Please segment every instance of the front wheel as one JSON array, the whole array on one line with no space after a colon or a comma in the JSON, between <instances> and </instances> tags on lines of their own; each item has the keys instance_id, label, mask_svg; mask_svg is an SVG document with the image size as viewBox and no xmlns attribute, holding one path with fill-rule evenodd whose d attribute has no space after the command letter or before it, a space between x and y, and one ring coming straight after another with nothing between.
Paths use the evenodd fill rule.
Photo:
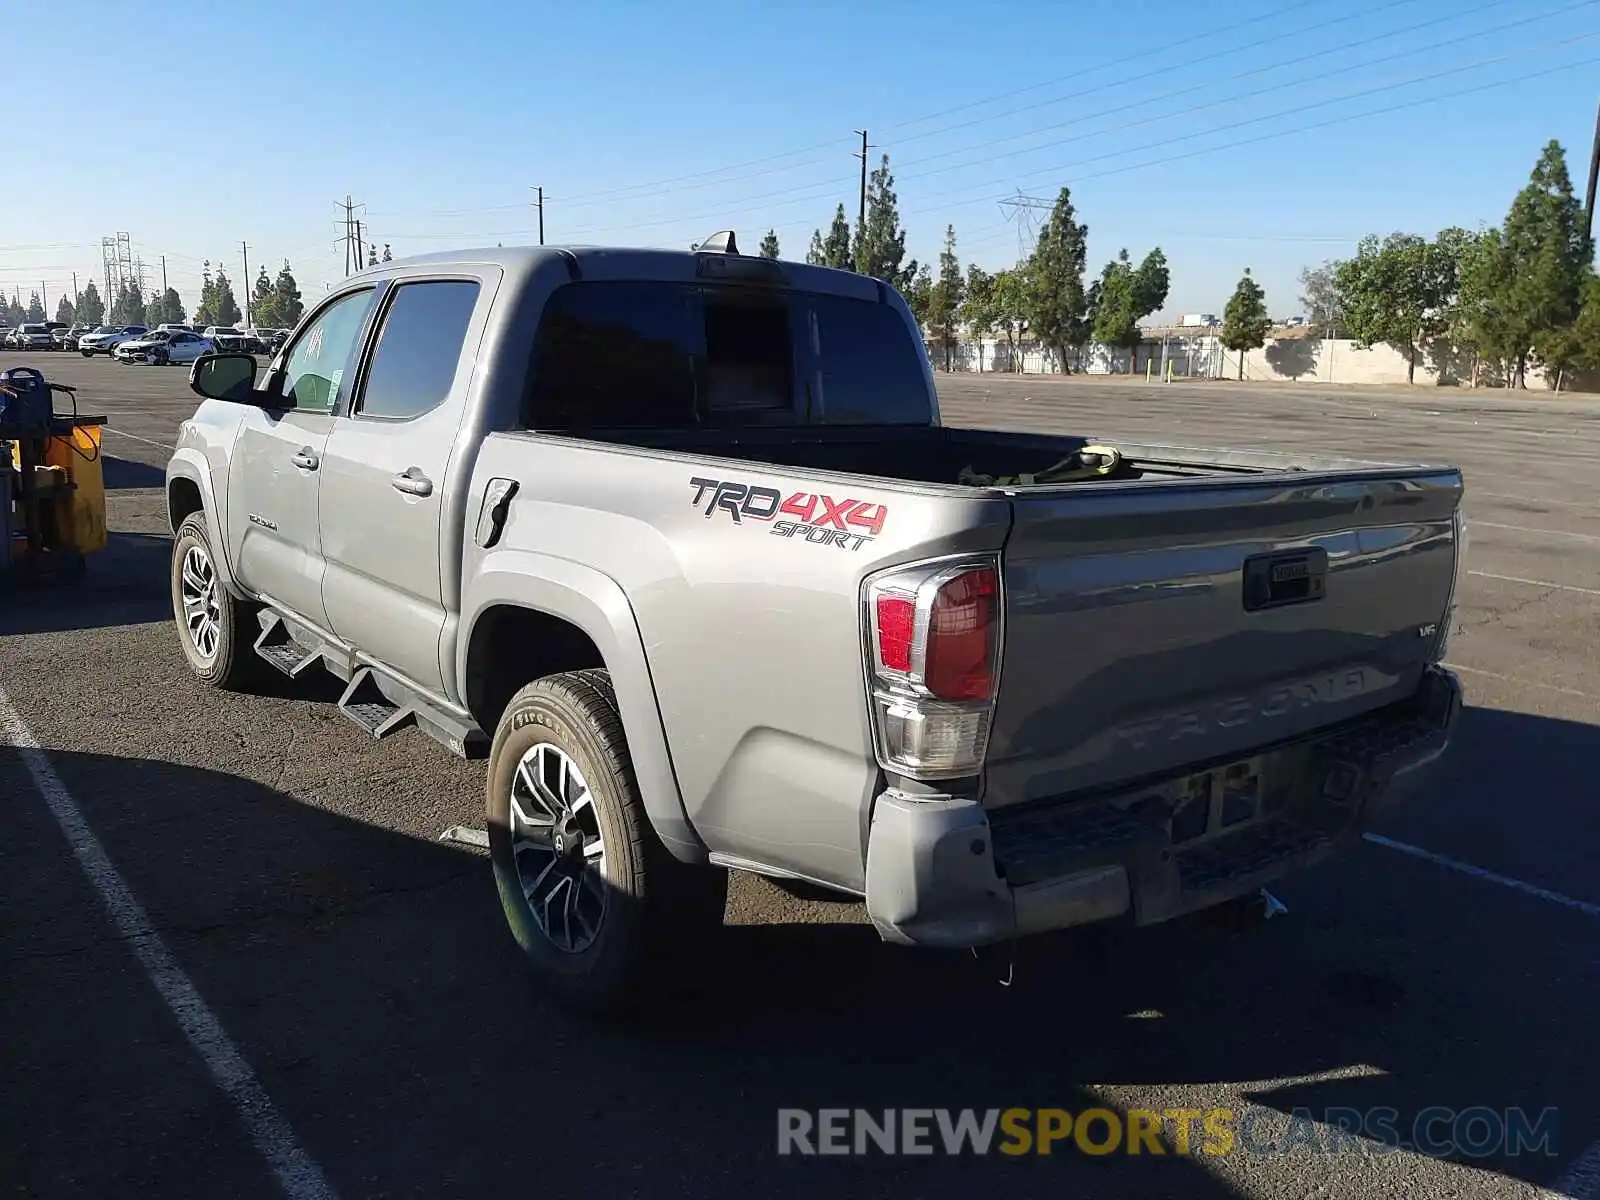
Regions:
<instances>
[{"instance_id":1,"label":"front wheel","mask_svg":"<svg viewBox=\"0 0 1600 1200\"><path fill-rule=\"evenodd\" d=\"M643 807L608 671L584 670L550 676L527 685L510 700L495 734L487 779L486 812L495 881L511 932L538 980L564 1005L589 1013L614 1016L651 1000L721 928L729 881L725 869L679 863L658 840Z\"/></svg>"},{"instance_id":2,"label":"front wheel","mask_svg":"<svg viewBox=\"0 0 1600 1200\"><path fill-rule=\"evenodd\" d=\"M171 569L172 604L181 647L191 671L205 684L224 690L238 690L258 677L259 660L250 642L254 607L233 597L222 585L203 513L193 513L181 523L174 541Z\"/></svg>"}]
</instances>

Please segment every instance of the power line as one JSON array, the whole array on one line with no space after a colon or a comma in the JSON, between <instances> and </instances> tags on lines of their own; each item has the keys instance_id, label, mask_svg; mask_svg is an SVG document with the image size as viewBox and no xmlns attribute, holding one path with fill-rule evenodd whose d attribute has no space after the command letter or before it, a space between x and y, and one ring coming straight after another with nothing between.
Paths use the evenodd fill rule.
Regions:
<instances>
[{"instance_id":1,"label":"power line","mask_svg":"<svg viewBox=\"0 0 1600 1200\"><path fill-rule=\"evenodd\" d=\"M1385 107L1339 116L1310 124L1264 134L1110 169L1074 178L1075 183L1123 174L1186 159L1314 131L1336 125L1375 117L1524 82L1527 76L1522 75L1403 102ZM1600 64L1599 56L1547 68L1544 74L1549 75ZM993 232L1000 227L990 227L968 237ZM1570 41L1588 40L1600 34L1591 34ZM914 210L903 215L918 215Z\"/></svg>"},{"instance_id":2,"label":"power line","mask_svg":"<svg viewBox=\"0 0 1600 1200\"><path fill-rule=\"evenodd\" d=\"M825 151L836 144L832 139L812 145L767 155L737 163L676 176L563 197L567 202L607 202L606 197L637 198L636 193L648 193L686 182L762 166L788 158ZM1184 43L1164 43L1154 49L1130 56L1111 56L1079 71L886 126L892 131L1074 80L1093 72L1163 56ZM1309 26L1297 26L1287 32L1184 62L1187 66L1238 53L1335 24L1345 24L1373 13L1406 7L1421 0L1399 0ZM501 205L410 214L419 217L475 215L521 209L521 204ZM1166 73L1161 69L1043 102L1052 104ZM1321 6L1320 0L1305 0L1301 3L1277 6L1269 16L1278 21L1301 10ZM1260 15L1207 32L1206 37L1216 37L1260 25ZM1040 106L1032 105L992 115L982 121L995 120ZM939 129L898 139L903 142L934 136L949 129ZM712 181L712 183L737 182L737 178ZM978 120L949 128L964 128Z\"/></svg>"},{"instance_id":3,"label":"power line","mask_svg":"<svg viewBox=\"0 0 1600 1200\"><path fill-rule=\"evenodd\" d=\"M1126 147L1054 167L1027 173L1023 179L1047 175L1061 178L1083 166L1139 152L1193 141L1197 137L1204 137L1376 95L1547 52L1552 49L1595 39L1600 30L1556 41L1532 46L1520 52L1484 59L1405 80L1363 89L1340 96L1295 106L1273 113L1241 120L1199 131L1194 131L1133 147ZM1269 139L1262 137L1167 156L1163 161L1175 161ZM1462 95L1522 80L1525 74L1504 81L1441 95L1448 96ZM1435 96L1364 114L1375 115L1433 101L1441 97ZM1289 132L1302 132L1356 118L1344 117L1333 121L1322 122L1271 136L1282 136ZM971 189L954 190L925 196L923 200L948 198ZM1089 176L1073 175L1074 184L1122 171L1113 170ZM1005 196L988 197L997 202Z\"/></svg>"},{"instance_id":4,"label":"power line","mask_svg":"<svg viewBox=\"0 0 1600 1200\"><path fill-rule=\"evenodd\" d=\"M1180 135L1131 148L1124 147L1063 166L1026 172L1023 179L1050 174L1058 175L1079 166L1135 152L1180 143L1242 127L1278 119L1424 83L1537 54L1547 50L1600 36L1599 31L1560 41L1535 45L1521 52L1487 58L1392 83L1378 85L1202 130L1189 130ZM771 200L774 208L824 199L828 192L795 193L783 190L736 198L728 202L720 213L630 223L631 230L726 218L727 209ZM917 181L953 171L983 166L1022 154L1035 152L1083 139L1070 137L1051 144L1006 152L913 175L897 176L897 182ZM971 192L971 188L961 188L921 198L938 199ZM613 227L591 227L572 231L576 235L604 232ZM1093 137L1118 132L1117 127L1098 131ZM1167 117L1176 121L1190 110L1181 110ZM994 196L977 198L1000 200L1006 196ZM1418 48L1413 54L1425 53L1427 48ZM1589 5L1597 0L1584 0Z\"/></svg>"},{"instance_id":5,"label":"power line","mask_svg":"<svg viewBox=\"0 0 1600 1200\"><path fill-rule=\"evenodd\" d=\"M1444 40L1431 42L1425 47L1414 47L1280 83L1184 108L1175 115L1184 116L1218 106L1294 88L1413 56L1421 52L1434 53L1443 48L1474 40L1592 6L1600 0L1580 0L1563 8ZM1311 54L1238 73L1232 78L1243 79L1330 56L1444 23L1455 23L1462 17L1503 6L1503 0L1491 0L1486 4L1396 31L1363 39ZM989 140L981 145L986 147L1031 137L1206 89L1212 84L1210 80L1163 94L1092 113L1079 115L1073 119ZM1173 119L1173 115L1159 114L1050 143L1059 145ZM959 147L897 164L902 170L968 152L978 147ZM1006 154L1028 154L1039 147L1024 147ZM1007 155L991 155L981 161L990 162ZM957 164L947 169L959 169L967 164Z\"/></svg>"}]
</instances>

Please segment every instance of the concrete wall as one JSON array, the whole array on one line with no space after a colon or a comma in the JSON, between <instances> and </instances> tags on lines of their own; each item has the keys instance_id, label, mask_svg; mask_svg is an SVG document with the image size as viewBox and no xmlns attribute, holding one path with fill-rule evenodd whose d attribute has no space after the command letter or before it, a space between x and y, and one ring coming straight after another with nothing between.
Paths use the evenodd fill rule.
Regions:
<instances>
[{"instance_id":1,"label":"concrete wall","mask_svg":"<svg viewBox=\"0 0 1600 1200\"><path fill-rule=\"evenodd\" d=\"M1362 349L1348 339L1280 338L1244 355L1244 379L1259 382L1300 382L1349 385L1403 385L1408 382L1406 354L1385 344ZM1200 332L1147 339L1134 351L1132 374L1159 378L1168 366L1174 378L1239 378L1239 353L1224 349L1216 333ZM1031 343L1021 343L1015 360L1005 339L964 339L956 344L950 361L953 370L1037 373L1057 373L1062 369L1053 352ZM1416 385L1473 386L1473 364L1470 357L1457 354L1448 346L1433 346L1421 351L1415 374ZM1071 369L1088 374L1129 374L1129 353L1124 349L1091 344ZM1505 383L1494 363L1478 366L1477 387L1499 387ZM1526 370L1527 388L1547 391L1555 384L1532 364ZM1600 378L1563 379L1566 390L1600 391ZM945 369L944 348L933 342L928 351L936 369Z\"/></svg>"}]
</instances>

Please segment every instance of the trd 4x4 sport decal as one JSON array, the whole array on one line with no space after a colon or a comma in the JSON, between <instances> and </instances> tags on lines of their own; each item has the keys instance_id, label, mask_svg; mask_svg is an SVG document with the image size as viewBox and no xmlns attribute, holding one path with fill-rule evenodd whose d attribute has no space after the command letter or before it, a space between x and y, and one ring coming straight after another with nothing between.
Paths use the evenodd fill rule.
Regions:
<instances>
[{"instance_id":1,"label":"trd 4x4 sport decal","mask_svg":"<svg viewBox=\"0 0 1600 1200\"><path fill-rule=\"evenodd\" d=\"M888 507L848 498L838 500L826 495L797 492L785 498L776 489L737 482L694 477L688 482L695 490L692 503L708 520L721 511L737 525L748 521L771 522L770 535L821 545L834 545L855 551L882 532Z\"/></svg>"}]
</instances>

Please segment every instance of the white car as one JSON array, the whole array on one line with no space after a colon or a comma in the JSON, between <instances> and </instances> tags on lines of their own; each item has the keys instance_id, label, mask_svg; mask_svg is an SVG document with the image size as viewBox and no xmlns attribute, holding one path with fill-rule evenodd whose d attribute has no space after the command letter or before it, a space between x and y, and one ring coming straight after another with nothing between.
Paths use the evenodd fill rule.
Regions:
<instances>
[{"instance_id":1,"label":"white car","mask_svg":"<svg viewBox=\"0 0 1600 1200\"><path fill-rule=\"evenodd\" d=\"M247 335L235 327L229 326L207 326L203 332L203 336L211 340L221 352L242 352L246 349Z\"/></svg>"},{"instance_id":2,"label":"white car","mask_svg":"<svg viewBox=\"0 0 1600 1200\"><path fill-rule=\"evenodd\" d=\"M122 341L113 350L113 357L122 362L142 362L152 365L190 363L214 350L213 342L203 336L187 331L156 331L136 338Z\"/></svg>"},{"instance_id":3,"label":"white car","mask_svg":"<svg viewBox=\"0 0 1600 1200\"><path fill-rule=\"evenodd\" d=\"M120 342L142 336L148 332L147 327L140 325L125 326L113 325L101 325L93 333L80 336L78 344L79 352L85 357L91 357L96 354L105 354L109 356Z\"/></svg>"}]
</instances>

